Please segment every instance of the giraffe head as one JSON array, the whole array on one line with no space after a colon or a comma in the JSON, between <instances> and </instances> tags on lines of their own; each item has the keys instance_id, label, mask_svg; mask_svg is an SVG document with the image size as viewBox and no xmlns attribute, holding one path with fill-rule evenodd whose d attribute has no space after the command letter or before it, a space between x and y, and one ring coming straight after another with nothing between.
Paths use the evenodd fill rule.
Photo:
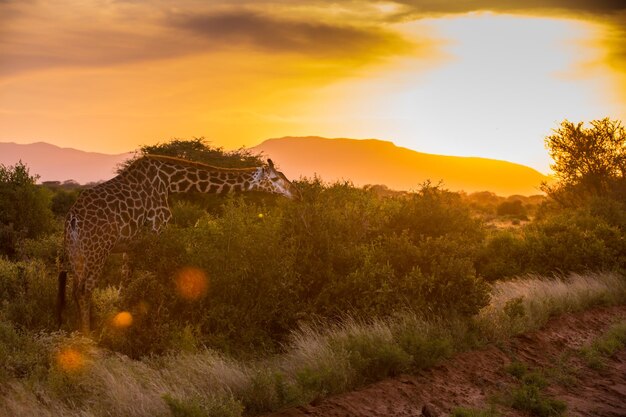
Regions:
<instances>
[{"instance_id":1,"label":"giraffe head","mask_svg":"<svg viewBox=\"0 0 626 417\"><path fill-rule=\"evenodd\" d=\"M300 199L300 194L296 187L289 181L283 173L275 169L274 165L271 159L268 159L268 164L259 168L258 189L275 194L280 194L291 199Z\"/></svg>"}]
</instances>

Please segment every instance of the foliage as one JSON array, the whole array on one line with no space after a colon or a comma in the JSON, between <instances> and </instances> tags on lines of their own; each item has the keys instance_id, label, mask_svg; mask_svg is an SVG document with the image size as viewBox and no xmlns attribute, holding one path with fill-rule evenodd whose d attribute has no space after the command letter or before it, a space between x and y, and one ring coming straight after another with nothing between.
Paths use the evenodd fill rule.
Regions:
<instances>
[{"instance_id":1,"label":"foliage","mask_svg":"<svg viewBox=\"0 0 626 417\"><path fill-rule=\"evenodd\" d=\"M524 205L521 200L514 199L516 200L508 200L501 203L497 206L497 214L500 216L508 216L519 219L524 220L528 220L526 207Z\"/></svg>"},{"instance_id":2,"label":"foliage","mask_svg":"<svg viewBox=\"0 0 626 417\"><path fill-rule=\"evenodd\" d=\"M7 167L0 164L0 254L15 256L18 240L25 238L36 238L50 232L53 227L53 219L49 209L50 197L46 190L36 185L38 175L31 176L28 167L20 161L16 165Z\"/></svg>"},{"instance_id":3,"label":"foliage","mask_svg":"<svg viewBox=\"0 0 626 417\"><path fill-rule=\"evenodd\" d=\"M316 326L304 326L292 333L280 354L267 357L253 356L251 360L235 360L212 350L201 349L194 353L177 351L158 356L154 355L139 361L95 347L89 339L59 333L18 331L0 318L0 353L7 353L8 383L3 385L4 402L0 402L0 415L126 415L131 416L176 415L202 415L233 416L259 414L288 406L301 405L329 394L353 389L370 380L430 366L455 353L500 340L504 331L506 337L537 328L545 323L546 318L556 313L591 307L604 299L622 305L626 297L626 285L620 276L602 275L572 277L567 284L556 280L540 278L501 282L494 286L495 297L490 305L474 317L426 320L412 312L400 312L392 317L374 320L346 320L332 324L321 322ZM520 407L529 404L547 409L544 405L555 405L542 387L541 376L523 366L516 366L518 383L514 386L513 395L519 387ZM510 319L519 320L517 312L520 302L529 313L524 315L523 326L510 331ZM480 415L491 415L485 410L459 410ZM514 397L503 398L510 403Z\"/></svg>"},{"instance_id":4,"label":"foliage","mask_svg":"<svg viewBox=\"0 0 626 417\"><path fill-rule=\"evenodd\" d=\"M532 213L542 199L504 198L485 193L467 196L427 184L414 193L388 193L376 187L357 188L349 183L324 184L316 178L297 182L303 198L298 202L261 194L209 199L204 196L172 201L173 221L160 235L143 234L128 248L128 262L118 254L110 256L93 298L94 336L99 345L145 361L132 361L126 357L95 358L89 373L66 374L50 361L59 346L71 339L52 333L60 233L43 228L29 238L25 233L11 242L14 259L0 258L0 357L7 357L0 379L38 379L43 386L37 390L51 393L45 404L56 404L67 414L76 405L91 407L87 398L108 398L98 405L105 412L123 415L235 415L266 411L336 393L382 377L428 367L456 352L541 326L551 314L624 301L626 282L620 273L558 279L502 279L533 273L551 275L572 272L626 270L626 204L613 194L590 197L575 206L543 208L529 224L510 230L492 229L480 219L497 214L518 217L520 206ZM536 404L538 413L558 413L559 406L546 397L540 385L520 376L519 402ZM198 138L197 143L172 142L170 151L212 149ZM54 189L59 215L73 198ZM255 359L251 362L229 362L216 357L207 347L230 357ZM148 408L137 409L134 395L151 395ZM114 319L120 311L132 318L132 324L118 327ZM20 175L27 187L35 185L24 166ZM283 352L265 363L255 361L268 352ZM201 280L194 283L181 287L181 279ZM197 393L215 391L215 397L205 398ZM178 388L194 378L192 388ZM70 319L66 331L76 328Z\"/></svg>"},{"instance_id":5,"label":"foliage","mask_svg":"<svg viewBox=\"0 0 626 417\"><path fill-rule=\"evenodd\" d=\"M573 123L567 120L563 121L558 129L554 130L553 134L547 137L545 143L554 162L551 166L558 181L555 186L544 186L547 192L562 202L588 196L605 195L618 183L624 183L626 171L626 132L620 121L605 119L591 121L591 127L585 127L584 123Z\"/></svg>"},{"instance_id":6,"label":"foliage","mask_svg":"<svg viewBox=\"0 0 626 417\"><path fill-rule=\"evenodd\" d=\"M79 189L72 189L68 190L61 188L55 188L53 191L54 193L51 199L51 209L54 215L64 219L69 210L76 200L79 194Z\"/></svg>"},{"instance_id":7,"label":"foliage","mask_svg":"<svg viewBox=\"0 0 626 417\"><path fill-rule=\"evenodd\" d=\"M612 356L617 352L623 349L626 345L626 321L622 321L614 324L602 335L590 344L581 348L580 353L587 364L592 368L598 370L603 370L606 366L605 359Z\"/></svg>"},{"instance_id":8,"label":"foliage","mask_svg":"<svg viewBox=\"0 0 626 417\"><path fill-rule=\"evenodd\" d=\"M44 346L30 334L17 330L10 322L6 321L0 320L0 357L3 359L0 362L0 384L14 378L22 378L39 373L47 367L46 357L47 352Z\"/></svg>"},{"instance_id":9,"label":"foliage","mask_svg":"<svg viewBox=\"0 0 626 417\"><path fill-rule=\"evenodd\" d=\"M54 319L52 313L55 307L57 288L56 278L50 276L44 263L40 260L35 260L28 262L11 262L0 258L0 315L10 320L17 326L30 329L49 329L54 328Z\"/></svg>"},{"instance_id":10,"label":"foliage","mask_svg":"<svg viewBox=\"0 0 626 417\"><path fill-rule=\"evenodd\" d=\"M168 142L142 146L136 153L136 158L146 155L158 155L169 156L204 163L208 165L233 168L242 167L259 166L262 162L260 157L245 149L241 149L233 151L226 151L221 147L212 147L204 137L189 139L172 139ZM131 159L123 164L120 170L129 165L135 159Z\"/></svg>"},{"instance_id":11,"label":"foliage","mask_svg":"<svg viewBox=\"0 0 626 417\"><path fill-rule=\"evenodd\" d=\"M545 393L547 382L543 376L538 371L528 371L524 366L511 366L508 371L518 380L519 385L510 390L508 396L508 400L513 408L525 411L534 416L541 417L556 417L564 415L566 408L566 404L559 400L553 398Z\"/></svg>"},{"instance_id":12,"label":"foliage","mask_svg":"<svg viewBox=\"0 0 626 417\"><path fill-rule=\"evenodd\" d=\"M348 184L324 185L317 180L299 182L304 200L298 204L283 199L269 198L259 203L242 198L227 198L219 216L204 214L188 203L175 205L173 224L159 236L145 235L130 253L131 269L135 271L130 283L121 291L120 307L129 310L137 318L137 325L127 331L127 337L105 338L114 347L134 356L170 349L176 330L193 324L195 341L230 351L247 347L274 349L305 317L340 318L350 314L356 317L383 317L403 308L410 308L430 316L473 315L488 302L488 286L476 275L472 256L481 243L480 227L454 194L433 187L424 189L413 197L382 198L370 191L355 188ZM199 298L190 300L177 293L175 278L184 266L194 268L206 275L208 291ZM107 282L116 285L115 279L104 277Z\"/></svg>"},{"instance_id":13,"label":"foliage","mask_svg":"<svg viewBox=\"0 0 626 417\"><path fill-rule=\"evenodd\" d=\"M546 274L558 272L575 272L621 270L626 270L626 242L624 235L626 228L625 218L626 208L623 202L606 197L595 197L589 199L586 204L579 207L565 208L546 216L541 217L518 231L502 230L490 233L479 253L476 264L479 274L489 281L529 273Z\"/></svg>"}]
</instances>

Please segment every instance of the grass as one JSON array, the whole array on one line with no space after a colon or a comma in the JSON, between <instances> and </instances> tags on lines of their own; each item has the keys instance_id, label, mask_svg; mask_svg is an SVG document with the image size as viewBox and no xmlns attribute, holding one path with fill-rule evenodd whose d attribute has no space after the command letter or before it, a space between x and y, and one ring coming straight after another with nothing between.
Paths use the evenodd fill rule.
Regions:
<instances>
[{"instance_id":1,"label":"grass","mask_svg":"<svg viewBox=\"0 0 626 417\"><path fill-rule=\"evenodd\" d=\"M526 365L520 362L514 362L504 369L518 381L517 385L513 387L504 395L503 400L504 404L516 409L527 412L532 416L543 417L558 417L564 415L566 408L566 404L559 400L553 398L544 391L548 383L541 372L529 370Z\"/></svg>"},{"instance_id":2,"label":"grass","mask_svg":"<svg viewBox=\"0 0 626 417\"><path fill-rule=\"evenodd\" d=\"M257 414L289 406L307 403L317 398L353 389L366 383L400 373L428 367L458 352L505 339L513 335L541 327L553 315L604 305L620 304L626 302L626 283L623 277L615 274L572 275L564 279L532 277L495 284L491 304L470 320L451 320L426 321L414 312L402 312L389 319L366 322L350 319L332 325L310 324L293 333L282 354L254 361L237 361L209 350L192 353L178 353L138 361L97 348L91 341L75 336L33 337L22 344L27 365L37 370L18 378L5 378L0 390L0 415L41 416L102 416L107 415L142 416L219 416L228 417ZM543 396L541 381L520 368L520 385L511 398L512 403L541 416L559 415L560 405ZM624 341L625 325L608 339L589 347L603 355L615 348L614 339ZM488 416L487 411L458 409L457 416ZM59 353L74 348L79 356L69 355L64 366ZM16 336L5 328L6 340L23 339L24 335ZM42 352L47 352L47 368L41 365ZM36 352L35 359L28 352Z\"/></svg>"},{"instance_id":3,"label":"grass","mask_svg":"<svg viewBox=\"0 0 626 417\"><path fill-rule=\"evenodd\" d=\"M580 354L589 367L596 370L601 371L606 368L606 359L612 356L618 351L622 349L626 346L626 321L622 321L613 325L601 336L595 340L591 344L580 349Z\"/></svg>"}]
</instances>

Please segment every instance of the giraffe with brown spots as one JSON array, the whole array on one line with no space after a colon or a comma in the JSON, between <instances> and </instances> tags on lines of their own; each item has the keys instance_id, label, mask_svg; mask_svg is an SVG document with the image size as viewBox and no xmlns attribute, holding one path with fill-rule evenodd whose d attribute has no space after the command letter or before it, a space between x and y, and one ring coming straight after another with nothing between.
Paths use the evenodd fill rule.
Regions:
<instances>
[{"instance_id":1,"label":"giraffe with brown spots","mask_svg":"<svg viewBox=\"0 0 626 417\"><path fill-rule=\"evenodd\" d=\"M68 213L65 222L64 250L69 271L73 274L73 295L79 306L81 332L88 335L90 326L90 308L91 294L96 285L106 260L113 249L131 240L146 226L156 233L160 232L172 217L168 202L168 194L189 192L218 193L261 191L283 195L292 199L300 194L283 174L276 170L270 159L267 165L248 168L220 168L180 159L163 156L148 155L134 161L118 175L110 180L82 192ZM59 276L58 318L60 324L65 300L65 283L68 271L62 270Z\"/></svg>"}]
</instances>

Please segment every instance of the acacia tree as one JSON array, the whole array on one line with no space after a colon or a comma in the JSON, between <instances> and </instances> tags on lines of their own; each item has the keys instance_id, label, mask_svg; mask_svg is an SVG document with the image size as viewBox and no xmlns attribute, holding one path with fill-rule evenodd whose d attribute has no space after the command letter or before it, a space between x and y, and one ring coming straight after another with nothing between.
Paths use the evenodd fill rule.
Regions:
<instances>
[{"instance_id":1,"label":"acacia tree","mask_svg":"<svg viewBox=\"0 0 626 417\"><path fill-rule=\"evenodd\" d=\"M554 133L545 139L545 144L554 162L551 166L557 180L556 184L549 186L544 183L544 190L554 196L573 193L581 195L605 195L618 183L622 183L626 177L626 132L620 121L605 118L600 120L594 120L590 122L591 127L586 127L583 122L573 123L564 119L559 128L554 130Z\"/></svg>"},{"instance_id":2,"label":"acacia tree","mask_svg":"<svg viewBox=\"0 0 626 417\"><path fill-rule=\"evenodd\" d=\"M204 163L210 165L235 168L240 167L247 167L260 165L262 161L259 156L246 149L241 149L233 151L225 151L220 147L212 147L204 137L190 139L173 139L168 142L142 146L136 153L135 158L147 155L161 155L174 157ZM134 159L127 161L120 167L120 171L130 164Z\"/></svg>"}]
</instances>

